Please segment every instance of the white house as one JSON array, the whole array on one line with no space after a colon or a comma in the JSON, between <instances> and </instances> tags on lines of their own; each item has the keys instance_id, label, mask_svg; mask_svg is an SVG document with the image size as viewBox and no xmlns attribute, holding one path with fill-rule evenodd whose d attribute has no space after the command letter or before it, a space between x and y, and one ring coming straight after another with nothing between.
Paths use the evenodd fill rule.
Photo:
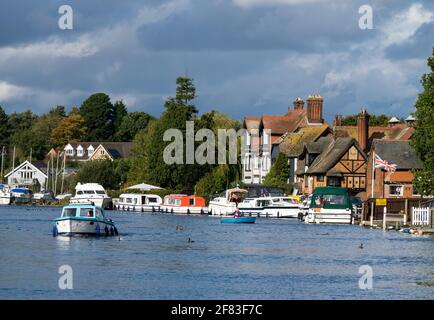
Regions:
<instances>
[{"instance_id":1,"label":"white house","mask_svg":"<svg viewBox=\"0 0 434 320\"><path fill-rule=\"evenodd\" d=\"M4 177L7 179L7 184L11 186L25 186L30 188L32 187L36 187L36 191L40 191L44 189L46 183L47 177L46 173L44 173L42 168L38 168L38 166L29 162L30 161L25 161L10 172Z\"/></svg>"}]
</instances>

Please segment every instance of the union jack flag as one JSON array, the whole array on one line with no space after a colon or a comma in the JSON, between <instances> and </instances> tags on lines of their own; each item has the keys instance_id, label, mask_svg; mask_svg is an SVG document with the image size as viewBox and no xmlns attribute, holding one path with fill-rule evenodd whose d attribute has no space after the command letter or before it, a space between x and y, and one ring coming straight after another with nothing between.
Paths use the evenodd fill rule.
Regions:
<instances>
[{"instance_id":1,"label":"union jack flag","mask_svg":"<svg viewBox=\"0 0 434 320\"><path fill-rule=\"evenodd\" d=\"M382 159L376 154L375 155L375 168L381 168L385 170L385 171L392 172L392 173L396 171L397 167L397 165L395 164L389 164L389 162Z\"/></svg>"}]
</instances>

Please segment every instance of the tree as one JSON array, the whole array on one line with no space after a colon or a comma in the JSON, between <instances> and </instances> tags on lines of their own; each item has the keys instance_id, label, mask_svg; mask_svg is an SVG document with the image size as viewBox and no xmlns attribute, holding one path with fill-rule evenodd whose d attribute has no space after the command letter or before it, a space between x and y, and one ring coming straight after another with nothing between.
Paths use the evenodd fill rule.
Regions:
<instances>
[{"instance_id":1,"label":"tree","mask_svg":"<svg viewBox=\"0 0 434 320\"><path fill-rule=\"evenodd\" d=\"M114 108L109 96L104 93L97 93L92 95L82 103L79 113L83 117L85 125L88 129L88 132L85 139L89 141L105 141L110 140L114 133Z\"/></svg>"},{"instance_id":2,"label":"tree","mask_svg":"<svg viewBox=\"0 0 434 320\"><path fill-rule=\"evenodd\" d=\"M279 153L276 159L269 172L266 176L263 183L264 185L281 188L287 193L290 193L292 190L292 185L288 183L289 172L288 163L288 157L283 153Z\"/></svg>"},{"instance_id":3,"label":"tree","mask_svg":"<svg viewBox=\"0 0 434 320\"><path fill-rule=\"evenodd\" d=\"M0 107L0 151L2 146L7 146L9 143L9 139L8 120L8 116L5 112L1 106Z\"/></svg>"},{"instance_id":4,"label":"tree","mask_svg":"<svg viewBox=\"0 0 434 320\"><path fill-rule=\"evenodd\" d=\"M141 130L145 129L148 125L152 117L148 114L144 112L133 112L122 118L122 122L116 131L114 139L116 141L132 141L136 134Z\"/></svg>"},{"instance_id":5,"label":"tree","mask_svg":"<svg viewBox=\"0 0 434 320\"><path fill-rule=\"evenodd\" d=\"M424 167L420 170L415 170L415 178L413 182L414 185L419 194L426 195L432 195L434 191L434 46L432 56L428 58L428 65L432 72L423 75L421 81L423 88L423 92L419 94L415 105L416 109L415 115L416 119L414 127L415 131L412 138L411 144L421 159Z\"/></svg>"},{"instance_id":6,"label":"tree","mask_svg":"<svg viewBox=\"0 0 434 320\"><path fill-rule=\"evenodd\" d=\"M50 138L52 146L60 147L65 145L69 142L74 140L79 141L86 136L87 130L85 126L84 120L81 115L75 112L71 112L68 116L62 119L57 127L52 130Z\"/></svg>"},{"instance_id":7,"label":"tree","mask_svg":"<svg viewBox=\"0 0 434 320\"><path fill-rule=\"evenodd\" d=\"M113 125L114 129L113 138L114 138L120 127L122 123L124 118L128 115L127 109L125 105L121 99L120 101L116 101L114 105L113 106Z\"/></svg>"},{"instance_id":8,"label":"tree","mask_svg":"<svg viewBox=\"0 0 434 320\"><path fill-rule=\"evenodd\" d=\"M116 162L109 160L97 160L93 161L87 161L80 164L78 173L76 178L77 182L86 183L97 183L101 184L104 188L113 190L114 189L118 189L121 181L119 176L116 170Z\"/></svg>"}]
</instances>

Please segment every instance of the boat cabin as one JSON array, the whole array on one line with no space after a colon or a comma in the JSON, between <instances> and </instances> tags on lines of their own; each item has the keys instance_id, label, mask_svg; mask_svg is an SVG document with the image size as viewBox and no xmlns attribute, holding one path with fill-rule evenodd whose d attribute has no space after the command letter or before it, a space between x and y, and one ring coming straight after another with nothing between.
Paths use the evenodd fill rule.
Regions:
<instances>
[{"instance_id":1,"label":"boat cabin","mask_svg":"<svg viewBox=\"0 0 434 320\"><path fill-rule=\"evenodd\" d=\"M199 196L194 195L174 194L173 195L169 195L164 197L164 205L171 206L192 207L204 207L206 206L206 202L204 198Z\"/></svg>"},{"instance_id":2,"label":"boat cabin","mask_svg":"<svg viewBox=\"0 0 434 320\"><path fill-rule=\"evenodd\" d=\"M124 205L148 205L152 206L152 205L156 206L161 205L162 201L161 197L157 195L147 194L146 194L125 193L120 195L119 200L119 204Z\"/></svg>"},{"instance_id":3,"label":"boat cabin","mask_svg":"<svg viewBox=\"0 0 434 320\"><path fill-rule=\"evenodd\" d=\"M345 188L333 187L320 187L315 189L313 193L311 202L310 207L318 210L325 209L340 209L347 210L352 207L350 199L349 191Z\"/></svg>"},{"instance_id":4,"label":"boat cabin","mask_svg":"<svg viewBox=\"0 0 434 320\"><path fill-rule=\"evenodd\" d=\"M101 221L105 219L103 210L101 208L90 205L72 205L68 206L65 206L63 209L61 218L71 218L76 217L74 218L90 219L101 220Z\"/></svg>"}]
</instances>

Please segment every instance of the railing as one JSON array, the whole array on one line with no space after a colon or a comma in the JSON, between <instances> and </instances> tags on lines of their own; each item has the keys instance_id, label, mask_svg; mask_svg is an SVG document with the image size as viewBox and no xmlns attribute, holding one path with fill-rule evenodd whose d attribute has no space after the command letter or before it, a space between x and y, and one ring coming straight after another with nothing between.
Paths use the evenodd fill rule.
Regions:
<instances>
[{"instance_id":1,"label":"railing","mask_svg":"<svg viewBox=\"0 0 434 320\"><path fill-rule=\"evenodd\" d=\"M434 210L430 210L430 208L428 207L415 207L413 208L412 209L412 224L416 226L428 226L432 224L431 214Z\"/></svg>"}]
</instances>

